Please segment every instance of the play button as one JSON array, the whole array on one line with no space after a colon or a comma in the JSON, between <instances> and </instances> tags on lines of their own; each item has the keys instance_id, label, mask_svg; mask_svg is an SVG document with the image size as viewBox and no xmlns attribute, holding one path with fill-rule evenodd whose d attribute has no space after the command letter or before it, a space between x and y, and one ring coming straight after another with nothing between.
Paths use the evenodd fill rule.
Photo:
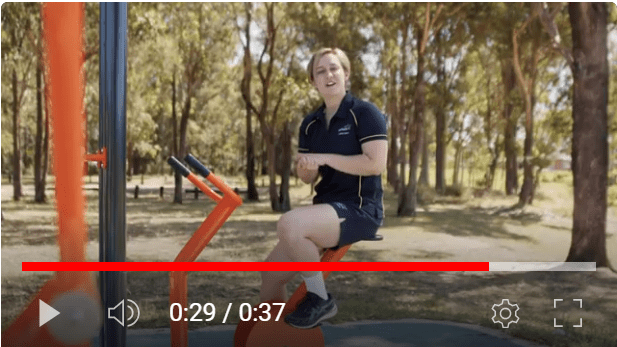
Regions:
<instances>
[{"instance_id":1,"label":"play button","mask_svg":"<svg viewBox=\"0 0 617 347\"><path fill-rule=\"evenodd\" d=\"M61 313L55 309L41 300L39 298L39 327L40 327L55 317Z\"/></svg>"}]
</instances>

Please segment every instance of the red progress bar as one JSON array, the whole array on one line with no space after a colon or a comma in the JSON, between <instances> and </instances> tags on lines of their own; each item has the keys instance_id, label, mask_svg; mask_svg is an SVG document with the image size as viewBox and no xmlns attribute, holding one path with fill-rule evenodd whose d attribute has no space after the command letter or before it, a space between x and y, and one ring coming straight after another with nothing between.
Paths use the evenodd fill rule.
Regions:
<instances>
[{"instance_id":1,"label":"red progress bar","mask_svg":"<svg viewBox=\"0 0 617 347\"><path fill-rule=\"evenodd\" d=\"M22 262L22 271L489 271L489 262Z\"/></svg>"}]
</instances>

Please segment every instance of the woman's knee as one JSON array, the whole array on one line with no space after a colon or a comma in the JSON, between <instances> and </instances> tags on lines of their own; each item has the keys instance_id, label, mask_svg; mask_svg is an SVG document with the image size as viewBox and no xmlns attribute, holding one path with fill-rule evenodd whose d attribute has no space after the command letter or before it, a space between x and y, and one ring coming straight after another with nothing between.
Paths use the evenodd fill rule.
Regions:
<instances>
[{"instance_id":1,"label":"woman's knee","mask_svg":"<svg viewBox=\"0 0 617 347\"><path fill-rule=\"evenodd\" d=\"M297 223L295 223L294 213L288 212L281 216L277 224L277 233L279 240L283 241L287 244L292 244L296 242L299 238L303 237L301 229L297 228Z\"/></svg>"}]
</instances>

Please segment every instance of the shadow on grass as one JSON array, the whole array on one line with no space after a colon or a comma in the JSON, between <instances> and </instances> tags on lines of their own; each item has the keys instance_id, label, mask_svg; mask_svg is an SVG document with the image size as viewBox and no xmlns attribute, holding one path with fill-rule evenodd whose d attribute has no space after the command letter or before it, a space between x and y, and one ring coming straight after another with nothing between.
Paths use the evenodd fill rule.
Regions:
<instances>
[{"instance_id":1,"label":"shadow on grass","mask_svg":"<svg viewBox=\"0 0 617 347\"><path fill-rule=\"evenodd\" d=\"M471 236L471 237L478 236L534 242L534 239L529 237L510 232L505 227L505 223L513 219L492 215L481 209L475 208L460 209L450 208L449 209L437 210L425 212L419 212L417 217L413 218L401 218L394 216L387 216L384 222L384 227L398 227L411 226L419 228L429 232L438 233L445 233L454 236L460 237ZM517 218L521 224L526 225L540 222L540 217L534 214L531 214Z\"/></svg>"}]
</instances>

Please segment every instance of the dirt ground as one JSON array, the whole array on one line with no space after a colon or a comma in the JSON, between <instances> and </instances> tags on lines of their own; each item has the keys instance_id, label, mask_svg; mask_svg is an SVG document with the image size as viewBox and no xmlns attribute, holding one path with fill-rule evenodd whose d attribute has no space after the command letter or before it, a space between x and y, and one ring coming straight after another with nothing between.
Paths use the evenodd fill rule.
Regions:
<instances>
[{"instance_id":1,"label":"dirt ground","mask_svg":"<svg viewBox=\"0 0 617 347\"><path fill-rule=\"evenodd\" d=\"M495 328L491 306L505 298L519 304L521 320L509 333L527 339L551 345L584 346L591 340L596 346L617 339L614 323L617 319L617 275L608 268L593 272L566 273L552 272L500 273L477 272L345 272L333 274L328 283L329 290L336 294L342 310L332 323L368 319L419 318L441 319L478 324ZM380 231L385 240L378 242L362 242L354 245L344 259L348 261L496 261L505 262L528 261L542 262L563 261L569 251L571 236L571 196L564 184L549 183L542 185L534 205L523 210L507 211L517 199L498 195L466 200L441 200L422 207L415 218L395 218L396 196L388 191L385 199L386 219ZM11 202L12 186L2 184L2 199L2 330L17 315L29 299L52 274L46 273L27 273L20 270L22 261L58 261L58 249L55 243L55 211L52 204L38 205L28 202L28 188L23 202ZM171 187L163 200L155 193L136 200L127 194L127 261L172 261L212 207L212 203L188 195L182 205L171 204ZM200 256L198 261L262 261L276 243L275 225L280 215L271 211L264 191L259 203L243 204L231 217ZM226 273L207 272L189 274L189 300L210 301L223 308L229 302L257 303L260 275L250 272ZM139 324L147 328L168 326L168 274L161 272L128 274L129 296L133 296L145 313ZM98 260L98 210L95 190L88 190L87 220L90 238L87 254L89 260ZM617 212L611 207L607 222L607 251L610 263L617 266ZM293 188L293 206L310 203L308 186ZM554 318L575 325L580 317L589 322L584 329L552 327ZM553 299L562 298L566 302L580 298L584 300L583 310L572 304L553 309ZM152 180L144 184L155 188L164 182Z\"/></svg>"}]
</instances>

